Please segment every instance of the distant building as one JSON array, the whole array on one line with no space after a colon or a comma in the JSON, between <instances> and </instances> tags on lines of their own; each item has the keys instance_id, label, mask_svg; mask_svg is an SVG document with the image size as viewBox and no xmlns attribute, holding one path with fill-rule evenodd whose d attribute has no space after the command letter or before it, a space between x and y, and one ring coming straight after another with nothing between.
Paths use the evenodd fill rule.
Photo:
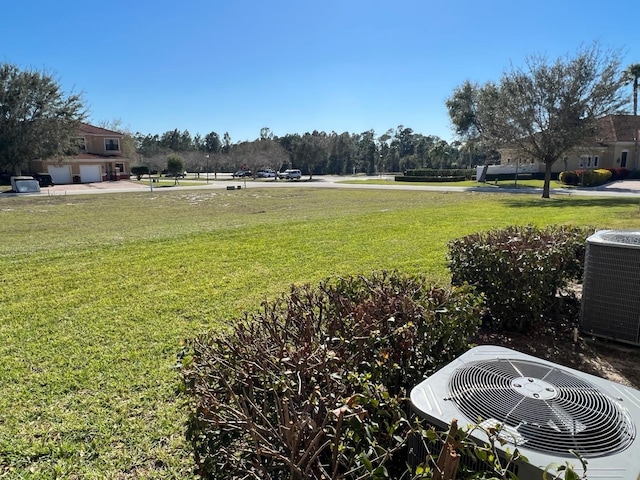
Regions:
<instances>
[{"instance_id":1,"label":"distant building","mask_svg":"<svg viewBox=\"0 0 640 480\"><path fill-rule=\"evenodd\" d=\"M626 168L630 170L636 170L640 168L638 144L640 133L640 116L626 115L609 115L598 119L598 126L595 136L581 146L575 149L562 159L555 162L552 167L552 172L581 169L614 168ZM501 154L501 166L505 167L526 166L527 171L535 171L544 172L544 164L533 160L523 155L518 149L510 148L504 148L499 150Z\"/></svg>"},{"instance_id":2,"label":"distant building","mask_svg":"<svg viewBox=\"0 0 640 480\"><path fill-rule=\"evenodd\" d=\"M87 124L81 124L74 139L77 146L77 154L48 159L31 161L29 165L31 173L46 173L50 174L55 184L88 183L129 179L131 160L123 156L123 134Z\"/></svg>"}]
</instances>

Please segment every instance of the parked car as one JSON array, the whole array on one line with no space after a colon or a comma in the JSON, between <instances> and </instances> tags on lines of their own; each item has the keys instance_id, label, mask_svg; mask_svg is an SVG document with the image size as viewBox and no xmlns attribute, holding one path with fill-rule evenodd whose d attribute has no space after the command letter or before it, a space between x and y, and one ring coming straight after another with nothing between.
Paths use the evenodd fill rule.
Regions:
<instances>
[{"instance_id":1,"label":"parked car","mask_svg":"<svg viewBox=\"0 0 640 480\"><path fill-rule=\"evenodd\" d=\"M257 177L260 178L275 178L276 176L276 172L272 169L263 169L257 172Z\"/></svg>"},{"instance_id":2,"label":"parked car","mask_svg":"<svg viewBox=\"0 0 640 480\"><path fill-rule=\"evenodd\" d=\"M301 178L301 171L297 169L288 169L283 172L280 172L278 175L279 178L284 179L293 180L293 179L297 180Z\"/></svg>"},{"instance_id":3,"label":"parked car","mask_svg":"<svg viewBox=\"0 0 640 480\"><path fill-rule=\"evenodd\" d=\"M250 177L252 176L252 172L249 170L240 170L231 175L234 177Z\"/></svg>"},{"instance_id":4,"label":"parked car","mask_svg":"<svg viewBox=\"0 0 640 480\"><path fill-rule=\"evenodd\" d=\"M54 186L54 182L50 174L41 173L37 173L32 175L33 178L38 181L40 187L43 187Z\"/></svg>"}]
</instances>

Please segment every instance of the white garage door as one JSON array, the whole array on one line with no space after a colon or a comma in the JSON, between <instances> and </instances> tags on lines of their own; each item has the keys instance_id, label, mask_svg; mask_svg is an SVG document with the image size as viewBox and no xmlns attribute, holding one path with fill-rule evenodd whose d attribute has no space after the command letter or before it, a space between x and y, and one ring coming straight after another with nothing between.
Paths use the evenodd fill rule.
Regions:
<instances>
[{"instance_id":1,"label":"white garage door","mask_svg":"<svg viewBox=\"0 0 640 480\"><path fill-rule=\"evenodd\" d=\"M47 167L47 172L51 175L52 179L55 184L72 184L71 170L71 166L51 166L51 165Z\"/></svg>"},{"instance_id":2,"label":"white garage door","mask_svg":"<svg viewBox=\"0 0 640 480\"><path fill-rule=\"evenodd\" d=\"M80 175L82 183L93 183L102 181L101 168L100 166L90 165L80 165Z\"/></svg>"}]
</instances>

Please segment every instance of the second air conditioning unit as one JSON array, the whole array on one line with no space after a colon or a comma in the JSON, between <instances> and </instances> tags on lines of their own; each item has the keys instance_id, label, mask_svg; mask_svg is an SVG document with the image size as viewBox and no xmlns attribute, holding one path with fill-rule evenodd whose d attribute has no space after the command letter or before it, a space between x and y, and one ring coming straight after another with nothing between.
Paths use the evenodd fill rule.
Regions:
<instances>
[{"instance_id":1,"label":"second air conditioning unit","mask_svg":"<svg viewBox=\"0 0 640 480\"><path fill-rule=\"evenodd\" d=\"M636 345L640 345L640 231L625 231L603 230L596 233L587 238L580 324L581 330L585 333Z\"/></svg>"}]
</instances>

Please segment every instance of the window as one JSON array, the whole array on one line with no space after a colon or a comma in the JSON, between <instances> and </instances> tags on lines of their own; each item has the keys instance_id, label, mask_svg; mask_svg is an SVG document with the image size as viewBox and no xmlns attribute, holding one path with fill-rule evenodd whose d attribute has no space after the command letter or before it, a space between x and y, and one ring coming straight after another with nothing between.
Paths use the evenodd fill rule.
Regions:
<instances>
[{"instance_id":1,"label":"window","mask_svg":"<svg viewBox=\"0 0 640 480\"><path fill-rule=\"evenodd\" d=\"M78 151L86 151L86 141L84 137L78 137L73 139L73 143L77 146Z\"/></svg>"},{"instance_id":2,"label":"window","mask_svg":"<svg viewBox=\"0 0 640 480\"><path fill-rule=\"evenodd\" d=\"M124 172L124 164L122 163L116 163L115 166L116 170L120 172Z\"/></svg>"},{"instance_id":3,"label":"window","mask_svg":"<svg viewBox=\"0 0 640 480\"><path fill-rule=\"evenodd\" d=\"M593 159L593 165L594 167L598 167L599 160L599 156L594 156Z\"/></svg>"},{"instance_id":4,"label":"window","mask_svg":"<svg viewBox=\"0 0 640 480\"><path fill-rule=\"evenodd\" d=\"M622 168L626 167L627 161L628 151L623 151L621 154L621 158L620 165Z\"/></svg>"},{"instance_id":5,"label":"window","mask_svg":"<svg viewBox=\"0 0 640 480\"><path fill-rule=\"evenodd\" d=\"M105 150L108 151L119 151L119 140L117 139L105 139Z\"/></svg>"}]
</instances>

